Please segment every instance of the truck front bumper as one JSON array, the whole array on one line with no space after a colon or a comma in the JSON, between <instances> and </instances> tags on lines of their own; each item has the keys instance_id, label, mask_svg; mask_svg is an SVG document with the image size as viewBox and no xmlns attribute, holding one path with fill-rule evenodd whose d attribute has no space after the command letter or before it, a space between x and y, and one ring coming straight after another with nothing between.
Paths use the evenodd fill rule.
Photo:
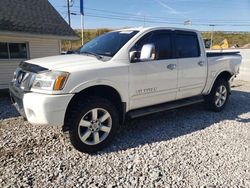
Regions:
<instances>
[{"instance_id":1,"label":"truck front bumper","mask_svg":"<svg viewBox=\"0 0 250 188\"><path fill-rule=\"evenodd\" d=\"M69 103L73 96L73 94L52 95L44 94L29 92L24 92L19 88L16 87L12 85L9 86L10 94L10 95L12 102L20 114L28 120L32 125L44 125L59 126L63 126L64 122L64 119L67 107Z\"/></svg>"}]
</instances>

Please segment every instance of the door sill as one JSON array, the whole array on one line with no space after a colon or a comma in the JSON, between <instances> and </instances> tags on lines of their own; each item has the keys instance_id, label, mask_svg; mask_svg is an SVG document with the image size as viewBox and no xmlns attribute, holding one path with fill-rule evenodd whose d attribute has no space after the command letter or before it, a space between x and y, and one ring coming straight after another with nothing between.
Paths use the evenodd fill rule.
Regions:
<instances>
[{"instance_id":1,"label":"door sill","mask_svg":"<svg viewBox=\"0 0 250 188\"><path fill-rule=\"evenodd\" d=\"M127 116L132 119L135 118L143 116L152 114L169 110L182 107L187 106L198 103L204 102L204 100L203 96L194 96L196 97L192 97L178 100L170 102L160 104L151 106L138 109L128 112Z\"/></svg>"}]
</instances>

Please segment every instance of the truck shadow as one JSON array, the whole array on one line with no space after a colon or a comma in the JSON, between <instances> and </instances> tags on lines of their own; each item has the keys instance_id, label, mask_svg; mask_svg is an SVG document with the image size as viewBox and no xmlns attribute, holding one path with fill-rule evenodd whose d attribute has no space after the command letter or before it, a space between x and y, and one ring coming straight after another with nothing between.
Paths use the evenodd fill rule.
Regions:
<instances>
[{"instance_id":1,"label":"truck shadow","mask_svg":"<svg viewBox=\"0 0 250 188\"><path fill-rule=\"evenodd\" d=\"M10 97L6 95L7 96L0 96L0 120L11 118L17 117L20 116L20 115L13 105L11 103Z\"/></svg>"},{"instance_id":2,"label":"truck shadow","mask_svg":"<svg viewBox=\"0 0 250 188\"><path fill-rule=\"evenodd\" d=\"M226 107L222 112L217 113L206 110L203 103L195 105L177 109L143 117L132 120L130 124L123 130L119 134L114 142L112 146L102 152L106 153L133 148L147 144L152 144L152 143L170 140L178 137L193 133L193 132L205 129L215 124L225 120L232 120L243 123L250 123L250 118L244 118L244 114L250 113L250 93L241 91L233 91L231 96L229 102Z\"/></svg>"}]
</instances>

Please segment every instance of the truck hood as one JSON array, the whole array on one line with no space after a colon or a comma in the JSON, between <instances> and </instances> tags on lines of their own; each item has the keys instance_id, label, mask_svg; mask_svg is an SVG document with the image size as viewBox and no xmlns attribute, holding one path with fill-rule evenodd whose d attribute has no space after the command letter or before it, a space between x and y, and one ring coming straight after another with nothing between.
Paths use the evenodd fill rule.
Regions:
<instances>
[{"instance_id":1,"label":"truck hood","mask_svg":"<svg viewBox=\"0 0 250 188\"><path fill-rule=\"evenodd\" d=\"M28 63L38 65L42 67L46 68L50 70L60 70L69 71L72 69L79 68L83 66L94 66L97 64L102 63L106 63L102 61L93 56L82 55L76 54L70 54L68 55L63 55L53 56L41 58L33 59L26 61Z\"/></svg>"}]
</instances>

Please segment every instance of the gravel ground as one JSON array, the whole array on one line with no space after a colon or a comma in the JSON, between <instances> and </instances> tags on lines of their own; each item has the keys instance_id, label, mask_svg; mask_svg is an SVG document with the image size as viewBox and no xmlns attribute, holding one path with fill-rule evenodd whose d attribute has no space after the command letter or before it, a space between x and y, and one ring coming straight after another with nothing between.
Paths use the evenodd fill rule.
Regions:
<instances>
[{"instance_id":1,"label":"gravel ground","mask_svg":"<svg viewBox=\"0 0 250 188\"><path fill-rule=\"evenodd\" d=\"M41 126L32 126L19 117L7 98L0 98L0 187L18 187L22 186L39 187L81 187L208 187L250 187L250 82L236 81L229 103L224 112L214 113L205 110L202 104L192 106L153 115L133 120L129 126L121 132L110 147L94 155L90 155L78 152L71 145L65 135L57 128Z\"/></svg>"}]
</instances>

